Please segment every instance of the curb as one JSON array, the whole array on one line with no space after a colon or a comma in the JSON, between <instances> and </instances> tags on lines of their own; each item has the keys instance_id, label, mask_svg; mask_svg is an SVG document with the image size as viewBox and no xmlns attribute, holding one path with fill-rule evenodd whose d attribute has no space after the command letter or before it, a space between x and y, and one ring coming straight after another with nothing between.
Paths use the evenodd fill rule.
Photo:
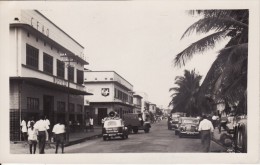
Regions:
<instances>
[{"instance_id":1,"label":"curb","mask_svg":"<svg viewBox=\"0 0 260 165\"><path fill-rule=\"evenodd\" d=\"M95 135L91 136L76 140L67 142L64 144L65 147L80 143L84 142L85 141L94 139L102 137L102 134L97 134L99 135ZM11 141L11 143L16 144L24 144L24 141ZM53 142L46 142L46 144L54 145L57 143Z\"/></svg>"},{"instance_id":2,"label":"curb","mask_svg":"<svg viewBox=\"0 0 260 165\"><path fill-rule=\"evenodd\" d=\"M85 141L94 139L102 137L102 134L97 134L99 135L95 135L88 137L87 137L80 139L72 141L69 142L64 145L65 147L80 143L84 142Z\"/></svg>"},{"instance_id":3,"label":"curb","mask_svg":"<svg viewBox=\"0 0 260 165\"><path fill-rule=\"evenodd\" d=\"M212 138L211 140L216 143L222 147L226 150L228 150L228 147L227 147L217 140L218 139Z\"/></svg>"}]
</instances>

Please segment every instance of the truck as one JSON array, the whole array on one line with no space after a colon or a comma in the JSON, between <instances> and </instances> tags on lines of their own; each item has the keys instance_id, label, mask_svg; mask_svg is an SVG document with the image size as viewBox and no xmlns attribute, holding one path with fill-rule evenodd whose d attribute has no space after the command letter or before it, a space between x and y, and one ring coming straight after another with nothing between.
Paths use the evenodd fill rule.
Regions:
<instances>
[{"instance_id":1,"label":"truck","mask_svg":"<svg viewBox=\"0 0 260 165\"><path fill-rule=\"evenodd\" d=\"M128 129L128 130L130 134L133 130L133 133L137 134L139 130L144 130L145 133L149 133L151 126L150 121L146 120L144 121L141 113L128 113L123 115L123 119L125 123L125 125Z\"/></svg>"}]
</instances>

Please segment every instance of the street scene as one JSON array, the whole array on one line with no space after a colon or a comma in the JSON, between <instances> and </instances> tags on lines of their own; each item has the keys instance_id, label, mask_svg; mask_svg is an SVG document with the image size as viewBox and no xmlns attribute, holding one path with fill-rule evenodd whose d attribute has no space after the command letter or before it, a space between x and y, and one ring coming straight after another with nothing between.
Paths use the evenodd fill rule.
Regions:
<instances>
[{"instance_id":1,"label":"street scene","mask_svg":"<svg viewBox=\"0 0 260 165\"><path fill-rule=\"evenodd\" d=\"M136 134L130 134L128 139L122 139L118 137L112 138L108 141L103 141L101 136L97 136L93 139L89 140L65 147L65 154L78 153L151 153L155 152L162 153L185 153L183 152L190 153L198 153L203 152L200 139L197 137L186 137L180 138L173 133L175 132L167 130L167 120L163 120L153 124L150 133L146 134L143 130ZM211 143L211 152L215 152L217 153L226 151L226 148L213 141ZM26 146L21 145L11 151L16 154L23 153L29 153ZM46 150L46 154L54 154L55 151L54 147L48 147ZM98 129L96 135L101 134L101 129Z\"/></svg>"},{"instance_id":2,"label":"street scene","mask_svg":"<svg viewBox=\"0 0 260 165\"><path fill-rule=\"evenodd\" d=\"M111 7L106 3L90 3L84 2L83 5L69 3L59 8L41 8L13 10L9 14L9 38L10 42L9 69L9 132L10 154L66 154L89 153L224 153L248 153L248 128L247 123L248 115L248 55L249 9L238 9L172 10L171 5L162 7L139 4L132 8L122 4ZM71 4L74 11L64 17L64 8L69 9Z\"/></svg>"}]
</instances>

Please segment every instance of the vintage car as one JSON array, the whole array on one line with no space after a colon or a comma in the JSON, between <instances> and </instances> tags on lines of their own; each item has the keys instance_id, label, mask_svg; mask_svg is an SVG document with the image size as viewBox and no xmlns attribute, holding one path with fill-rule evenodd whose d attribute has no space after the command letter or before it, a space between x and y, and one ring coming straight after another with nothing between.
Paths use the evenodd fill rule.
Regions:
<instances>
[{"instance_id":1,"label":"vintage car","mask_svg":"<svg viewBox=\"0 0 260 165\"><path fill-rule=\"evenodd\" d=\"M179 119L179 123L178 127L175 131L175 135L179 135L180 138L186 136L197 136L198 138L199 134L198 128L199 126L199 120L197 118L191 117L180 117Z\"/></svg>"},{"instance_id":2,"label":"vintage car","mask_svg":"<svg viewBox=\"0 0 260 165\"><path fill-rule=\"evenodd\" d=\"M243 153L247 153L247 116L245 115L239 115L241 116L236 116L234 120L235 125L234 126L233 144L234 152Z\"/></svg>"},{"instance_id":3,"label":"vintage car","mask_svg":"<svg viewBox=\"0 0 260 165\"><path fill-rule=\"evenodd\" d=\"M104 141L115 137L121 137L123 139L127 139L128 137L128 129L129 128L125 127L124 122L121 118L117 117L109 117L111 118L107 118L105 122L104 120L104 124L102 130L103 139Z\"/></svg>"},{"instance_id":4,"label":"vintage car","mask_svg":"<svg viewBox=\"0 0 260 165\"><path fill-rule=\"evenodd\" d=\"M184 117L185 115L185 113L177 112L175 113L171 113L169 117L168 118L168 130L174 130L178 128L178 124L180 124L178 122L180 117Z\"/></svg>"}]
</instances>

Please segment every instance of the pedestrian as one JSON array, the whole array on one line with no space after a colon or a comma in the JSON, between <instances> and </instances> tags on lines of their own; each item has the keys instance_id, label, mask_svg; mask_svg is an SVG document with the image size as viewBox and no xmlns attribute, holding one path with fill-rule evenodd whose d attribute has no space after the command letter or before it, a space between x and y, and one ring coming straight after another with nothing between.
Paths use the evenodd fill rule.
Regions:
<instances>
[{"instance_id":1,"label":"pedestrian","mask_svg":"<svg viewBox=\"0 0 260 165\"><path fill-rule=\"evenodd\" d=\"M39 148L39 152L40 154L44 154L45 144L47 140L48 142L48 134L47 129L48 131L49 127L44 120L45 118L42 114L40 117L40 120L39 120L35 123L34 127L38 132Z\"/></svg>"},{"instance_id":2,"label":"pedestrian","mask_svg":"<svg viewBox=\"0 0 260 165\"><path fill-rule=\"evenodd\" d=\"M227 115L226 112L222 111L220 115L220 119L218 127L219 131L219 135L221 132L221 131L222 126L225 131L226 129L226 125L228 121Z\"/></svg>"},{"instance_id":3,"label":"pedestrian","mask_svg":"<svg viewBox=\"0 0 260 165\"><path fill-rule=\"evenodd\" d=\"M213 116L212 115L212 119L213 129L214 127L214 130L217 125L218 117L215 112Z\"/></svg>"},{"instance_id":4,"label":"pedestrian","mask_svg":"<svg viewBox=\"0 0 260 165\"><path fill-rule=\"evenodd\" d=\"M89 121L90 127L90 129L93 133L94 131L94 125L93 127L94 122L93 117L90 117Z\"/></svg>"},{"instance_id":5,"label":"pedestrian","mask_svg":"<svg viewBox=\"0 0 260 165\"><path fill-rule=\"evenodd\" d=\"M210 148L210 145L211 137L213 137L213 131L214 131L213 127L212 122L208 120L206 115L203 115L202 117L202 121L200 122L198 131L200 131L201 140L203 152L209 152Z\"/></svg>"},{"instance_id":6,"label":"pedestrian","mask_svg":"<svg viewBox=\"0 0 260 165\"><path fill-rule=\"evenodd\" d=\"M85 124L85 128L87 133L89 128L90 128L90 124L89 119L86 119ZM102 120L103 120L103 119L102 118Z\"/></svg>"},{"instance_id":7,"label":"pedestrian","mask_svg":"<svg viewBox=\"0 0 260 165\"><path fill-rule=\"evenodd\" d=\"M31 126L31 122L35 123L33 115L27 123L28 130Z\"/></svg>"},{"instance_id":8,"label":"pedestrian","mask_svg":"<svg viewBox=\"0 0 260 165\"><path fill-rule=\"evenodd\" d=\"M49 137L51 137L50 123L50 122L47 116L45 115L44 121L45 121L48 126L47 132L48 132ZM51 140L51 138L48 139Z\"/></svg>"},{"instance_id":9,"label":"pedestrian","mask_svg":"<svg viewBox=\"0 0 260 165\"><path fill-rule=\"evenodd\" d=\"M27 128L25 119L23 118L20 124L21 128L22 135L22 139L20 140L24 141L27 141Z\"/></svg>"},{"instance_id":10,"label":"pedestrian","mask_svg":"<svg viewBox=\"0 0 260 165\"><path fill-rule=\"evenodd\" d=\"M37 131L34 127L34 122L30 122L30 125L28 129L28 136L29 150L31 155L33 153L34 155L36 151L37 139L38 132ZM33 147L33 152L32 150Z\"/></svg>"},{"instance_id":11,"label":"pedestrian","mask_svg":"<svg viewBox=\"0 0 260 165\"><path fill-rule=\"evenodd\" d=\"M64 143L66 134L66 130L64 122L59 119L58 123L54 125L52 132L53 132L55 137L56 143L56 149L55 154L59 153L58 152L59 144L61 144L62 153L64 153Z\"/></svg>"}]
</instances>

